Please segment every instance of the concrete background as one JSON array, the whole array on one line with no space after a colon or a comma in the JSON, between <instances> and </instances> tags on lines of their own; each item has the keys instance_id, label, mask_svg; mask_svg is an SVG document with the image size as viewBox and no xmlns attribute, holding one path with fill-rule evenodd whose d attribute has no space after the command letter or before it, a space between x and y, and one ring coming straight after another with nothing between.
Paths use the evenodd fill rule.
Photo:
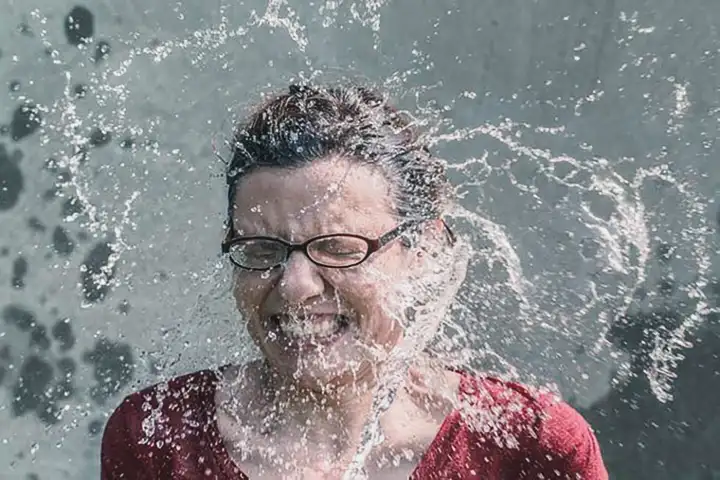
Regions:
<instances>
[{"instance_id":1,"label":"concrete background","mask_svg":"<svg viewBox=\"0 0 720 480\"><path fill-rule=\"evenodd\" d=\"M432 118L439 154L448 159L463 207L453 222L476 246L472 275L458 301L459 349L479 365L491 364L538 383L553 382L586 416L597 431L613 479L720 479L718 371L720 171L716 141L720 4L712 1L571 0L345 1L295 2L186 2L3 0L0 10L0 272L0 478L98 478L98 439L108 412L131 390L174 374L252 355L229 300L227 272L218 256L224 198L222 168L210 149L243 108L293 79L360 80L387 88L402 106Z\"/></svg>"}]
</instances>

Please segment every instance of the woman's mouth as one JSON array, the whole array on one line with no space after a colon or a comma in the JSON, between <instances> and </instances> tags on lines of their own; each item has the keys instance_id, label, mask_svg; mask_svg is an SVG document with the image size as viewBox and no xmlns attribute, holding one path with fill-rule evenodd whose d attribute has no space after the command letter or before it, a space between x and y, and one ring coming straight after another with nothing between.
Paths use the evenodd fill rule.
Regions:
<instances>
[{"instance_id":1,"label":"woman's mouth","mask_svg":"<svg viewBox=\"0 0 720 480\"><path fill-rule=\"evenodd\" d=\"M292 342L304 346L313 346L327 345L337 340L349 331L351 321L348 316L340 314L313 314L291 315L279 314L281 315L272 315L270 319L273 325L286 337Z\"/></svg>"}]
</instances>

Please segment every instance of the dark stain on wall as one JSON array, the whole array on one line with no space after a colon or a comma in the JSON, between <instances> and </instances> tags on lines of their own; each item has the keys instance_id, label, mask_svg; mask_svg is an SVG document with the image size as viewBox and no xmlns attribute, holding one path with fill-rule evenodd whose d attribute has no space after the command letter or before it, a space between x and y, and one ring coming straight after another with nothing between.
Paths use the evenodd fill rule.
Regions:
<instances>
[{"instance_id":1,"label":"dark stain on wall","mask_svg":"<svg viewBox=\"0 0 720 480\"><path fill-rule=\"evenodd\" d=\"M14 288L19 289L23 289L25 286L25 278L27 274L29 269L27 260L20 254L13 262L12 271L11 283Z\"/></svg>"},{"instance_id":2,"label":"dark stain on wall","mask_svg":"<svg viewBox=\"0 0 720 480\"><path fill-rule=\"evenodd\" d=\"M103 301L110 289L111 283L114 276L114 268L109 267L110 256L114 253L111 247L107 242L102 242L95 245L87 255L81 267L81 282L83 294L86 301L93 303Z\"/></svg>"},{"instance_id":3,"label":"dark stain on wall","mask_svg":"<svg viewBox=\"0 0 720 480\"><path fill-rule=\"evenodd\" d=\"M9 210L15 207L24 188L24 178L19 166L19 161L22 156L18 149L11 155L6 148L5 143L0 143L0 212Z\"/></svg>"},{"instance_id":4,"label":"dark stain on wall","mask_svg":"<svg viewBox=\"0 0 720 480\"><path fill-rule=\"evenodd\" d=\"M65 35L68 43L75 46L83 45L90 42L94 34L94 16L92 12L83 6L74 6L65 19Z\"/></svg>"},{"instance_id":5,"label":"dark stain on wall","mask_svg":"<svg viewBox=\"0 0 720 480\"><path fill-rule=\"evenodd\" d=\"M130 345L122 342L114 342L106 338L99 338L92 350L85 353L84 361L94 366L94 377L96 384L90 389L90 395L96 404L104 405L107 400L119 392L132 380L134 372L134 362Z\"/></svg>"},{"instance_id":6,"label":"dark stain on wall","mask_svg":"<svg viewBox=\"0 0 720 480\"><path fill-rule=\"evenodd\" d=\"M11 138L15 141L19 141L35 133L40 127L42 123L42 117L39 108L33 103L27 102L18 106L14 111L10 125L10 132Z\"/></svg>"},{"instance_id":7,"label":"dark stain on wall","mask_svg":"<svg viewBox=\"0 0 720 480\"><path fill-rule=\"evenodd\" d=\"M58 254L64 257L68 257L73 253L75 246L74 242L69 236L65 230L65 229L60 226L58 226L53 230L52 241L53 250Z\"/></svg>"},{"instance_id":8,"label":"dark stain on wall","mask_svg":"<svg viewBox=\"0 0 720 480\"><path fill-rule=\"evenodd\" d=\"M61 352L66 352L72 349L76 343L76 339L69 319L61 319L54 324L51 331L53 337L59 344L59 348Z\"/></svg>"}]
</instances>

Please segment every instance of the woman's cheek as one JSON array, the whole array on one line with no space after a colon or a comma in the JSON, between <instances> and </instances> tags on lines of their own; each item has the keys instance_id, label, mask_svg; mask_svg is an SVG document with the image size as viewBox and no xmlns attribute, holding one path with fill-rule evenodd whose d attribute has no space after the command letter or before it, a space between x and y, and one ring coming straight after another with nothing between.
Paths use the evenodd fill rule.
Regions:
<instances>
[{"instance_id":1,"label":"woman's cheek","mask_svg":"<svg viewBox=\"0 0 720 480\"><path fill-rule=\"evenodd\" d=\"M258 277L254 272L242 272L235 275L234 280L234 294L238 308L247 309L249 308L256 309L261 303L265 294L271 286L268 281Z\"/></svg>"}]
</instances>

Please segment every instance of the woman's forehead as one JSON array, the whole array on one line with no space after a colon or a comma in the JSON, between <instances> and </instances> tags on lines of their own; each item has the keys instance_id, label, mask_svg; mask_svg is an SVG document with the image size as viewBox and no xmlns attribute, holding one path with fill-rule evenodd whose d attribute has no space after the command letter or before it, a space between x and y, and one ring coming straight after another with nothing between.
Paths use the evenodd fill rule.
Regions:
<instances>
[{"instance_id":1,"label":"woman's forehead","mask_svg":"<svg viewBox=\"0 0 720 480\"><path fill-rule=\"evenodd\" d=\"M282 226L306 223L318 229L346 227L372 228L374 223L393 223L394 211L390 185L380 173L370 167L343 159L329 158L298 168L263 168L250 173L239 182L236 193L234 216L237 229L262 227L275 230Z\"/></svg>"}]
</instances>

